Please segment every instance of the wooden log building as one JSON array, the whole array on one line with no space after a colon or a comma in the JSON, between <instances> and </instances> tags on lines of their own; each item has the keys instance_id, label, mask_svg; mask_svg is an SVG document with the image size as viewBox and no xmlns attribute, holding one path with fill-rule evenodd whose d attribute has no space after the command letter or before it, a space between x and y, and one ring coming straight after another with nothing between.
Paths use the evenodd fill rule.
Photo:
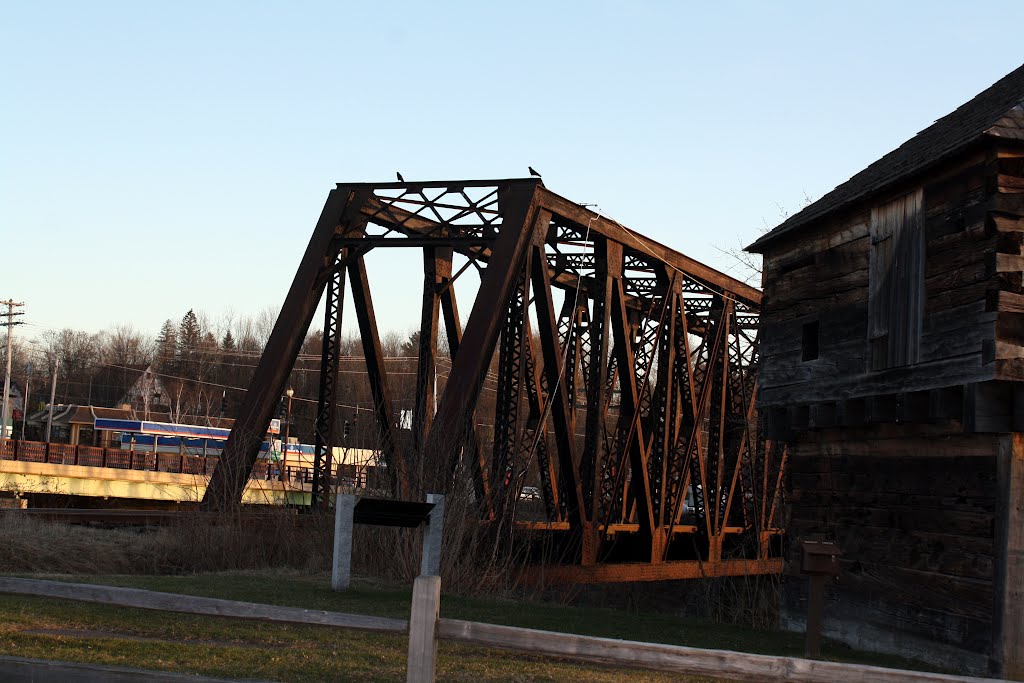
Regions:
<instances>
[{"instance_id":1,"label":"wooden log building","mask_svg":"<svg viewBox=\"0 0 1024 683\"><path fill-rule=\"evenodd\" d=\"M797 577L801 540L835 540L842 551L841 574L829 590L824 633L862 648L914 656L954 670L1024 679L1024 286L1024 71L1021 67L775 228L747 248L764 256L759 404L769 437L788 442L789 549L780 610L784 624L802 629L806 605L806 580Z\"/></svg>"}]
</instances>

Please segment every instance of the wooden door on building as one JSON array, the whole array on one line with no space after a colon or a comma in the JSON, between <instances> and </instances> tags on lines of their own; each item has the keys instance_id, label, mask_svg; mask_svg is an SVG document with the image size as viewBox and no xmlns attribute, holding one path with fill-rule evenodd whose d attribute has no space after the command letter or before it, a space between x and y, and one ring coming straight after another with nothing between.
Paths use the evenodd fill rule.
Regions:
<instances>
[{"instance_id":1,"label":"wooden door on building","mask_svg":"<svg viewBox=\"0 0 1024 683\"><path fill-rule=\"evenodd\" d=\"M872 209L870 229L871 239L869 266L869 299L868 316L869 370L879 370L915 364L919 361L924 302L924 261L925 251L923 201L923 189L913 192Z\"/></svg>"}]
</instances>

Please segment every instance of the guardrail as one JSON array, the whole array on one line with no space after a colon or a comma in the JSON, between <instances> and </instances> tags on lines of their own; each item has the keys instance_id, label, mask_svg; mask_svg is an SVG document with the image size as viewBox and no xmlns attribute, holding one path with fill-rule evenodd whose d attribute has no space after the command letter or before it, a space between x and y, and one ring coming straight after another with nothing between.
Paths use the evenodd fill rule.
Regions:
<instances>
[{"instance_id":1,"label":"guardrail","mask_svg":"<svg viewBox=\"0 0 1024 683\"><path fill-rule=\"evenodd\" d=\"M450 619L438 618L440 577L422 575L415 580L410 620L396 619L234 601L118 587L0 577L0 593L28 595L155 610L270 621L320 625L380 632L409 634L408 683L433 682L437 639L444 639L481 646L520 651L622 667L649 669L688 675L704 675L731 680L774 683L992 683L998 679L931 673L852 664L603 638Z\"/></svg>"}]
</instances>

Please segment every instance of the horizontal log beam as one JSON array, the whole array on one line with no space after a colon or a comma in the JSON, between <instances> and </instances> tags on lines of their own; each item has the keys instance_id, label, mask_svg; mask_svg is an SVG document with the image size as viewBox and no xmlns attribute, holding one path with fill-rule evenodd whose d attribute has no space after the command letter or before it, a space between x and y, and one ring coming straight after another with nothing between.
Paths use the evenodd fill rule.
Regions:
<instances>
[{"instance_id":1,"label":"horizontal log beam","mask_svg":"<svg viewBox=\"0 0 1024 683\"><path fill-rule=\"evenodd\" d=\"M1020 255L1000 253L994 253L994 269L996 273L1017 272L1024 271L1024 255Z\"/></svg>"},{"instance_id":2,"label":"horizontal log beam","mask_svg":"<svg viewBox=\"0 0 1024 683\"><path fill-rule=\"evenodd\" d=\"M1005 216L997 214L991 214L992 225L997 232L1015 233L1020 232L1024 232L1024 219L1017 217Z\"/></svg>"}]
</instances>

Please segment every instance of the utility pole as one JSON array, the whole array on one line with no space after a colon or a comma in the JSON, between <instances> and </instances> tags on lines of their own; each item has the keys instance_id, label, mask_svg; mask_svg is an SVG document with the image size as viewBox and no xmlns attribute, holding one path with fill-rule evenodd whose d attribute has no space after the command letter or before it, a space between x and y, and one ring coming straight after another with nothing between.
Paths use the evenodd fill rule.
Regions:
<instances>
[{"instance_id":1,"label":"utility pole","mask_svg":"<svg viewBox=\"0 0 1024 683\"><path fill-rule=\"evenodd\" d=\"M32 371L33 367L32 363L27 363L27 370L25 388L25 393L23 399L23 419L21 436L22 440L26 440L26 433L27 419L30 403L30 395Z\"/></svg>"},{"instance_id":2,"label":"utility pole","mask_svg":"<svg viewBox=\"0 0 1024 683\"><path fill-rule=\"evenodd\" d=\"M7 431L10 385L10 379L12 363L12 349L13 327L18 324L23 324L19 321L15 322L13 317L24 313L14 309L25 306L23 302L19 303L10 299L0 302L0 306L7 306L6 321L0 324L7 327L6 358L6 370L4 384L2 406L0 412L0 438L5 439L9 438ZM13 423L11 429L11 436L13 436Z\"/></svg>"},{"instance_id":3,"label":"utility pole","mask_svg":"<svg viewBox=\"0 0 1024 683\"><path fill-rule=\"evenodd\" d=\"M49 443L51 438L52 421L53 417L54 404L58 370L59 366L59 356L54 356L54 364L50 398L48 418L47 419L46 442Z\"/></svg>"},{"instance_id":4,"label":"utility pole","mask_svg":"<svg viewBox=\"0 0 1024 683\"><path fill-rule=\"evenodd\" d=\"M279 480L282 482L286 482L288 478L286 473L287 463L287 446L290 434L291 411L292 407L292 399L294 395L294 389L290 387L286 390L286 395L288 399L285 425L284 440L282 441L281 462L281 468ZM285 504L287 504L287 494L285 497Z\"/></svg>"}]
</instances>

